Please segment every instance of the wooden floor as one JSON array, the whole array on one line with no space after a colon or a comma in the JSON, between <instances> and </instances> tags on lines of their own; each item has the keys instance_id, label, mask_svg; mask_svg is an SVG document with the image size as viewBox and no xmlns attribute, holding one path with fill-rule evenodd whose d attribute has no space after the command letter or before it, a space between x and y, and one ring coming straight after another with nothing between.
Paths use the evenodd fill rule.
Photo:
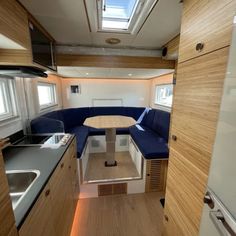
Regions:
<instances>
[{"instance_id":1,"label":"wooden floor","mask_svg":"<svg viewBox=\"0 0 236 236\"><path fill-rule=\"evenodd\" d=\"M116 160L118 164L114 167L105 167L104 164L106 160L106 154L104 153L94 153L90 154L86 171L85 176L85 181L104 180L113 179L126 178L135 177L139 177L139 175L135 165L134 164L129 153L130 152L116 152L115 157Z\"/></svg>"},{"instance_id":2,"label":"wooden floor","mask_svg":"<svg viewBox=\"0 0 236 236\"><path fill-rule=\"evenodd\" d=\"M71 236L157 236L161 235L163 216L163 209L159 201L162 196L160 193L145 193L141 194L121 195L106 196L97 198L83 199L79 200L76 211L72 229Z\"/></svg>"}]
</instances>

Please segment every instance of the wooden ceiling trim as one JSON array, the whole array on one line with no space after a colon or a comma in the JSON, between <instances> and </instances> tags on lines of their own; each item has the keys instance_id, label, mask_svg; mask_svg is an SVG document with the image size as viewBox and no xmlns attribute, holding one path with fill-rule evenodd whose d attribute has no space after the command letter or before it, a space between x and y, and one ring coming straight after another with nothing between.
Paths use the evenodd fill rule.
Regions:
<instances>
[{"instance_id":1,"label":"wooden ceiling trim","mask_svg":"<svg viewBox=\"0 0 236 236\"><path fill-rule=\"evenodd\" d=\"M92 67L115 68L133 68L160 69L174 69L175 67L175 61L173 60L163 60L162 58L158 57L144 57L122 56L108 56L86 55L80 55L62 54L58 54L57 57L57 65L60 66L65 66L88 67Z\"/></svg>"}]
</instances>

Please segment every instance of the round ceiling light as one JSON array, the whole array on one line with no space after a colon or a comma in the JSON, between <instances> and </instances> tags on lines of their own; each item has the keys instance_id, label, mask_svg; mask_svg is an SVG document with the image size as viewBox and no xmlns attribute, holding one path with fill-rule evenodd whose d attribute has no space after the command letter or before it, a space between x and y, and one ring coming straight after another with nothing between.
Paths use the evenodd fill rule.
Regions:
<instances>
[{"instance_id":1,"label":"round ceiling light","mask_svg":"<svg viewBox=\"0 0 236 236\"><path fill-rule=\"evenodd\" d=\"M106 38L106 43L113 45L118 44L122 41L121 40L117 38L108 38L107 40Z\"/></svg>"}]
</instances>

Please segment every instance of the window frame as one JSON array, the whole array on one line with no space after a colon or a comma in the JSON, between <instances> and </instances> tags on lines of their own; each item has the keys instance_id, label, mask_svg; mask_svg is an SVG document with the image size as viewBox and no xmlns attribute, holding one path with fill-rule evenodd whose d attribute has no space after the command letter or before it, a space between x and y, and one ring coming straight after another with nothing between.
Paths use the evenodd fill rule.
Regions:
<instances>
[{"instance_id":1,"label":"window frame","mask_svg":"<svg viewBox=\"0 0 236 236\"><path fill-rule=\"evenodd\" d=\"M174 84L172 83L168 83L164 84L156 84L155 89L155 91L154 104L159 106L164 107L171 109L173 105L173 96ZM172 101L171 106L165 105L158 102L158 91L157 93L158 87L170 86L171 85L172 87Z\"/></svg>"},{"instance_id":2,"label":"window frame","mask_svg":"<svg viewBox=\"0 0 236 236\"><path fill-rule=\"evenodd\" d=\"M38 83L37 81L37 86L38 102L39 109L40 111L48 109L54 107L58 105L57 92L57 87L56 83L45 82L39 81ZM51 103L40 105L40 101L39 94L38 86L43 86L47 87L49 86L52 93L51 92L52 99L53 97L53 102Z\"/></svg>"},{"instance_id":3,"label":"window frame","mask_svg":"<svg viewBox=\"0 0 236 236\"><path fill-rule=\"evenodd\" d=\"M3 77L0 76L0 89L2 90L3 98L3 102L6 109L6 113L0 114L0 123L4 122L8 120L16 118L19 116L18 111L18 106L16 98L16 87L14 78L10 77L9 78ZM2 83L3 85L3 86L1 85Z\"/></svg>"},{"instance_id":4,"label":"window frame","mask_svg":"<svg viewBox=\"0 0 236 236\"><path fill-rule=\"evenodd\" d=\"M140 0L136 0L136 2L133 9L129 19L128 20L120 18L115 18L110 17L111 20L112 18L114 22L119 22L119 20L123 22L127 22L128 26L127 25L127 29L117 28L103 27L103 18L109 18L103 16L104 6L104 0L101 0L100 3L101 4L97 3L98 24L98 31L101 32L115 32L128 33L128 34L132 32L133 29L139 15L142 10L142 3Z\"/></svg>"}]
</instances>

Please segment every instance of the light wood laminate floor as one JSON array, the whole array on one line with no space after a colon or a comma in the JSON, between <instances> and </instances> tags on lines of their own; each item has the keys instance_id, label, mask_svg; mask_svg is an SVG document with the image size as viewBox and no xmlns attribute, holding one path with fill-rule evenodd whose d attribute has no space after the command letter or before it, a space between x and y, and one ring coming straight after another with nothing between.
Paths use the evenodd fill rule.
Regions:
<instances>
[{"instance_id":1,"label":"light wood laminate floor","mask_svg":"<svg viewBox=\"0 0 236 236\"><path fill-rule=\"evenodd\" d=\"M120 195L106 196L97 198L83 199L79 200L76 211L72 229L71 236L160 236L162 231L163 209L159 200L163 195L159 193L144 193L142 194Z\"/></svg>"},{"instance_id":2,"label":"light wood laminate floor","mask_svg":"<svg viewBox=\"0 0 236 236\"><path fill-rule=\"evenodd\" d=\"M89 156L87 167L85 174L85 181L95 181L95 180L99 181L111 179L120 179L134 177L140 177L134 163L133 162L129 153L130 152L116 152L115 154L115 158L117 162L117 166L111 167L105 167L104 162L105 164L106 158L106 153L91 153Z\"/></svg>"}]
</instances>

